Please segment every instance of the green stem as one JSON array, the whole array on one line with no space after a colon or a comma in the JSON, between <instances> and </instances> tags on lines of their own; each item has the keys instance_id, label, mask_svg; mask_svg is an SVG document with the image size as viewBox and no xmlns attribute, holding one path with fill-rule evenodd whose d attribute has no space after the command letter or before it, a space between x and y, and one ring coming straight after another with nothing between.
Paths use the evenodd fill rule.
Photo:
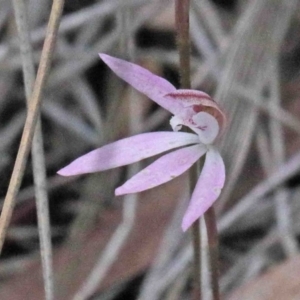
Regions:
<instances>
[{"instance_id":1,"label":"green stem","mask_svg":"<svg viewBox=\"0 0 300 300\"><path fill-rule=\"evenodd\" d=\"M175 0L175 18L177 37L177 45L179 53L180 75L180 85L182 89L191 89L190 72L190 48L189 25L189 14L190 0ZM193 293L193 299L197 300L201 299L201 249L200 226L198 219L192 226L192 230L194 254L194 269L193 273L194 277ZM190 171L190 191L192 192L196 184L198 176L198 168L196 164Z\"/></svg>"},{"instance_id":2,"label":"green stem","mask_svg":"<svg viewBox=\"0 0 300 300\"><path fill-rule=\"evenodd\" d=\"M219 288L218 277L219 279L219 266L218 243L218 234L217 229L215 212L213 206L208 209L208 210L204 215L206 226L208 239L209 255L210 262L211 286L213 296L213 300L218 300L220 299Z\"/></svg>"}]
</instances>

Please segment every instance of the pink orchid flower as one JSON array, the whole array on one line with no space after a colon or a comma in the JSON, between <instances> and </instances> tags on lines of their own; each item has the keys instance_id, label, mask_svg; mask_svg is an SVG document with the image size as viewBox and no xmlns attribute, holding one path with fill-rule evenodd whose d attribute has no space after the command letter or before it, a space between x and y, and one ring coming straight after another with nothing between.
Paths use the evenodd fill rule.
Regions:
<instances>
[{"instance_id":1,"label":"pink orchid flower","mask_svg":"<svg viewBox=\"0 0 300 300\"><path fill-rule=\"evenodd\" d=\"M206 93L194 90L178 90L170 83L164 79L135 64L103 54L99 55L110 68L117 75L137 90L144 94L174 115L169 122L175 132L157 132L140 134L132 137L122 139L90 152L80 157L57 173L61 175L66 176L97 172L127 165L172 149L177 149L161 157L141 171L115 190L115 195L121 195L139 192L155 187L169 181L185 172L202 156L206 154L203 168L182 221L182 228L185 232L197 219L203 215L219 196L225 180L225 170L224 163L218 151L211 145L224 128L226 121L225 116L214 101ZM196 133L178 132L183 124Z\"/></svg>"}]
</instances>

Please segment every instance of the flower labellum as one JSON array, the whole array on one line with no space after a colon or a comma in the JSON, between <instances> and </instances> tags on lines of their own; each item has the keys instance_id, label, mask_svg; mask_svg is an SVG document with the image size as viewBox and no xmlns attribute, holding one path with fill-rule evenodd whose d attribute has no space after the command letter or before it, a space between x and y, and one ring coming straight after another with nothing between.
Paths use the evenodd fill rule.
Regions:
<instances>
[{"instance_id":1,"label":"flower labellum","mask_svg":"<svg viewBox=\"0 0 300 300\"><path fill-rule=\"evenodd\" d=\"M58 172L61 176L69 176L102 171L130 164L155 155L174 149L175 150L164 155L135 175L115 190L115 195L121 195L139 192L155 187L169 181L185 172L201 157L206 154L203 168L182 221L182 228L184 232L212 206L220 194L225 182L225 168L223 160L219 153L212 144L222 132L226 124L226 117L216 103L204 91L177 89L170 83L164 79L135 64L100 53L101 58L113 72L137 90L145 95L162 107L169 111L174 115L170 120L170 124L174 132L156 132L140 134L132 137L122 139L92 151L80 157ZM183 125L189 127L194 133L179 132Z\"/></svg>"}]
</instances>

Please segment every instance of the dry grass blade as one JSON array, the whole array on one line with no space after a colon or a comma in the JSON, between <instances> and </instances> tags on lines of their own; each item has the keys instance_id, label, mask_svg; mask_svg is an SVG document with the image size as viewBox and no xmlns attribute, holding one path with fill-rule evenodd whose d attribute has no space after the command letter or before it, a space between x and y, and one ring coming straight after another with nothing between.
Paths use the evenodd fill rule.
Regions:
<instances>
[{"instance_id":1,"label":"dry grass blade","mask_svg":"<svg viewBox=\"0 0 300 300\"><path fill-rule=\"evenodd\" d=\"M272 62L273 54L278 51L292 15L295 2L287 4L279 0L274 1L265 0L263 1L252 1L237 26L235 36L235 42L230 49L227 62L217 89L216 98L222 102L228 112L231 125L228 131L227 136L222 145L225 155L232 160L228 170L227 183L224 189L222 197L222 208L226 203L232 193L245 161L251 142L251 137L254 133L255 126L258 115L257 111L252 107L242 101L239 97L235 97L234 86L240 84L252 90L253 99L253 103L257 102L264 89L269 70L268 66ZM259 42L264 39L264 43ZM247 135L247 139L243 138Z\"/></svg>"},{"instance_id":2,"label":"dry grass blade","mask_svg":"<svg viewBox=\"0 0 300 300\"><path fill-rule=\"evenodd\" d=\"M49 70L52 57L58 29L64 3L64 0L54 0L50 15L47 33L41 57L41 61L39 67L30 103L21 141L13 172L7 192L0 218L0 252L2 249L6 232L9 224L15 203L15 199L20 187L25 168L26 163L38 118L42 92L44 87Z\"/></svg>"},{"instance_id":3,"label":"dry grass blade","mask_svg":"<svg viewBox=\"0 0 300 300\"><path fill-rule=\"evenodd\" d=\"M43 147L43 142L40 117L38 117L37 123L32 145L33 169L35 189L38 220L39 236L40 240L41 254L45 292L45 296L46 300L50 300L54 299L53 269L52 266L52 252L50 220L47 191L46 186L46 174L45 161ZM16 20L20 38L20 44L22 60L24 78L27 102L28 106L30 106L29 100L31 95L35 77L34 65L32 48L30 42L30 38L28 25L28 21L25 4L23 0L16 0L18 1L13 1Z\"/></svg>"},{"instance_id":4,"label":"dry grass blade","mask_svg":"<svg viewBox=\"0 0 300 300\"><path fill-rule=\"evenodd\" d=\"M275 104L273 105L269 105L266 103L268 99L262 95L256 95L256 101L254 101L253 90L244 86L234 84L233 89L233 93L240 97L241 101L245 101L251 104L255 109L260 110L267 113L270 117L281 122L285 126L289 128L299 134L300 132L300 121L289 112L287 111L279 105Z\"/></svg>"},{"instance_id":5,"label":"dry grass blade","mask_svg":"<svg viewBox=\"0 0 300 300\"><path fill-rule=\"evenodd\" d=\"M246 213L251 206L253 206L263 197L269 192L296 174L300 169L300 153L297 153L294 157L290 158L286 163L280 166L280 171L274 173L268 178L259 184L243 198L239 202L239 203L221 218L219 225L219 229L223 231L228 228L244 214Z\"/></svg>"},{"instance_id":6,"label":"dry grass blade","mask_svg":"<svg viewBox=\"0 0 300 300\"><path fill-rule=\"evenodd\" d=\"M287 188L280 186L276 191L275 196L275 201L277 224L280 237L283 248L288 256L292 256L297 254L298 250L297 242L294 235L292 231L291 216L291 207L288 202L289 193ZM283 130L280 123L276 120L272 119L270 125L271 139L271 143L273 150L273 164L275 168L279 168L282 163L284 163L285 157L285 150L284 141ZM271 89L270 98L271 101L270 106L276 106L280 105L280 94L279 83L278 64L274 64L271 68L271 72L273 75L270 80Z\"/></svg>"}]
</instances>

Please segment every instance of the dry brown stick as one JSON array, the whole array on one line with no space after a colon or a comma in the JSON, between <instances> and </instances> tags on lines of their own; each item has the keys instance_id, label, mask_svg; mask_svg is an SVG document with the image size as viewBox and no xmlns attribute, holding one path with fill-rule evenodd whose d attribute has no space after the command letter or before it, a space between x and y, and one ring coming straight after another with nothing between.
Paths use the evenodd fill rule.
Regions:
<instances>
[{"instance_id":1,"label":"dry brown stick","mask_svg":"<svg viewBox=\"0 0 300 300\"><path fill-rule=\"evenodd\" d=\"M50 67L50 63L52 59L58 29L64 4L64 0L54 0L51 10L47 31L37 75L32 94L25 124L18 152L13 171L4 203L0 218L0 251L1 253L5 237L5 236L12 214L15 203L15 199L20 187L24 172L36 125L40 109L41 99L42 93Z\"/></svg>"}]
</instances>

